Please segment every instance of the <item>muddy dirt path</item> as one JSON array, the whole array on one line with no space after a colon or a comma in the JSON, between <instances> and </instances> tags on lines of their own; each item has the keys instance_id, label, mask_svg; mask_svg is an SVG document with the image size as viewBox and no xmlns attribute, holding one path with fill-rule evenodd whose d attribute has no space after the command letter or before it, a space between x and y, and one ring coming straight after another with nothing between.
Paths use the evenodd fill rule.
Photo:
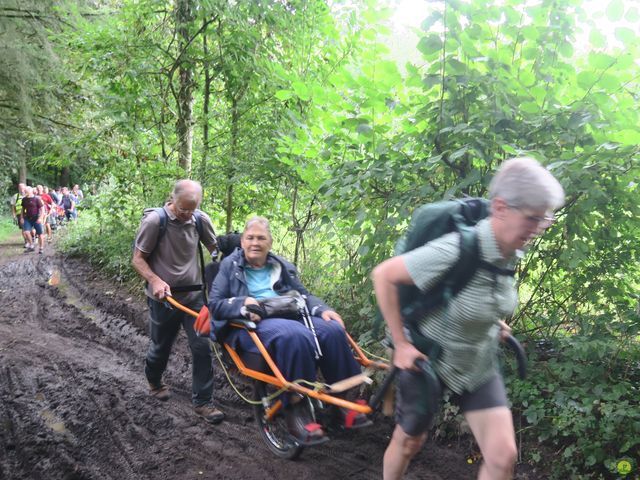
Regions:
<instances>
[{"instance_id":1,"label":"muddy dirt path","mask_svg":"<svg viewBox=\"0 0 640 480\"><path fill-rule=\"evenodd\" d=\"M116 283L101 278L81 261L61 257L49 246L44 254L24 253L19 235L0 245L0 452L0 480L37 479L294 479L381 479L382 458L393 424L380 416L372 428L335 437L330 443L304 452L299 460L292 462L273 457L261 439L250 407L236 396L217 364L215 399L228 418L221 424L213 427L195 416L190 407L191 361L184 334L180 335L169 364L166 379L174 395L167 403L159 403L147 395L142 363L147 346L146 308L141 298L117 287ZM406 478L437 480L474 478L477 466L466 464L470 449L438 445L430 442L414 461Z\"/></svg>"}]
</instances>

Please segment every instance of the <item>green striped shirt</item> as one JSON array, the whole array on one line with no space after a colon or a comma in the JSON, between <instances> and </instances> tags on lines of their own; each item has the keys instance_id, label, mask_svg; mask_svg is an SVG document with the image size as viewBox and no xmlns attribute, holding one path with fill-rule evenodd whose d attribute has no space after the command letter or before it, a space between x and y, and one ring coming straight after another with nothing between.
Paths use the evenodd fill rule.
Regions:
<instances>
[{"instance_id":1,"label":"green striped shirt","mask_svg":"<svg viewBox=\"0 0 640 480\"><path fill-rule=\"evenodd\" d=\"M434 368L447 386L459 395L464 391L472 391L487 381L497 372L496 357L499 328L497 321L511 315L517 304L517 293L514 280L511 276L501 275L479 268L471 280L450 302L448 308L440 307L428 313L419 325L421 333L442 345L442 353L434 363ZM460 256L459 233L450 233L403 255L406 267L415 285L425 292L438 284ZM483 260L503 268L512 268L515 259L504 259L499 250L489 219L483 219L477 226L480 255Z\"/></svg>"}]
</instances>

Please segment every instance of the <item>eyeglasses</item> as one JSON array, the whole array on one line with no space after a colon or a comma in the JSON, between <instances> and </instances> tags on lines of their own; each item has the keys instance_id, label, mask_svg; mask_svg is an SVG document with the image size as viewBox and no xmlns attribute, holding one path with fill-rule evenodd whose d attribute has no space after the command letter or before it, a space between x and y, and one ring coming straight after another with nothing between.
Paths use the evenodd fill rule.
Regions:
<instances>
[{"instance_id":1,"label":"eyeglasses","mask_svg":"<svg viewBox=\"0 0 640 480\"><path fill-rule=\"evenodd\" d=\"M176 204L174 204L174 207L177 213L181 215L189 215L194 213L195 209L184 209L180 207Z\"/></svg>"},{"instance_id":2,"label":"eyeglasses","mask_svg":"<svg viewBox=\"0 0 640 480\"><path fill-rule=\"evenodd\" d=\"M515 210L521 213L526 221L531 225L535 225L540 227L547 228L551 226L555 221L555 217L552 213L548 213L543 216L528 215L521 207L518 207L509 205L508 208Z\"/></svg>"}]
</instances>

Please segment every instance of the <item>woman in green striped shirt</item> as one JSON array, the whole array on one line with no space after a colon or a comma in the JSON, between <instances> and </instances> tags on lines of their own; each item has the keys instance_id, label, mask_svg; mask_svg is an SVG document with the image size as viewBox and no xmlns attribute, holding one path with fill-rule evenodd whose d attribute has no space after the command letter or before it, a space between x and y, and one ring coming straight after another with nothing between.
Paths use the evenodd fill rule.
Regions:
<instances>
[{"instance_id":1,"label":"woman in green striped shirt","mask_svg":"<svg viewBox=\"0 0 640 480\"><path fill-rule=\"evenodd\" d=\"M495 364L495 351L498 340L509 334L511 330L502 319L512 314L517 302L517 292L512 278L478 268L468 283L447 305L430 311L418 326L422 334L438 343L443 351L431 364L442 385L452 391L452 400L459 405L480 448L484 461L477 477L482 480L499 480L511 478L517 454L513 422L501 376ZM398 285L416 285L422 292L427 292L441 281L444 275L460 256L458 233L450 233L430 242L424 246L387 260L374 269L372 276L379 307L385 319L395 347L393 363L399 370L397 381L396 427L384 457L384 480L401 479L412 457L422 448L433 416L425 406L425 380L415 363L428 357L415 348L405 334L397 291ZM517 158L506 161L495 175L489 187L490 215L476 226L481 259L500 268L512 267L520 250L552 224L554 211L564 204L564 192L558 181L533 158Z\"/></svg>"}]
</instances>

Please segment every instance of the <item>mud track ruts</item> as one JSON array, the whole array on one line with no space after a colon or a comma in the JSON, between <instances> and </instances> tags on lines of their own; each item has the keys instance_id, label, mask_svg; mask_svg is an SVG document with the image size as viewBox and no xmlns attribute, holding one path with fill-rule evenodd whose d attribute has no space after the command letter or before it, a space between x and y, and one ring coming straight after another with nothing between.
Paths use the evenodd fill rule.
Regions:
<instances>
[{"instance_id":1,"label":"mud track ruts","mask_svg":"<svg viewBox=\"0 0 640 480\"><path fill-rule=\"evenodd\" d=\"M368 479L381 477L382 456L393 426L388 419L377 419L375 426L363 431L337 435L325 446L306 450L298 462L277 459L265 448L250 406L238 399L216 363L215 398L228 417L221 425L211 426L194 415L190 405L191 366L185 335L178 336L165 378L173 394L169 401L161 404L148 396L142 365L148 343L146 306L143 299L98 274L81 261L60 257L49 248L45 255L23 253L18 239L11 244L0 244L0 304L3 312L0 318L0 480L101 479L293 479ZM430 443L410 467L408 479L459 479L475 477L476 466L467 464L461 452Z\"/></svg>"}]
</instances>

